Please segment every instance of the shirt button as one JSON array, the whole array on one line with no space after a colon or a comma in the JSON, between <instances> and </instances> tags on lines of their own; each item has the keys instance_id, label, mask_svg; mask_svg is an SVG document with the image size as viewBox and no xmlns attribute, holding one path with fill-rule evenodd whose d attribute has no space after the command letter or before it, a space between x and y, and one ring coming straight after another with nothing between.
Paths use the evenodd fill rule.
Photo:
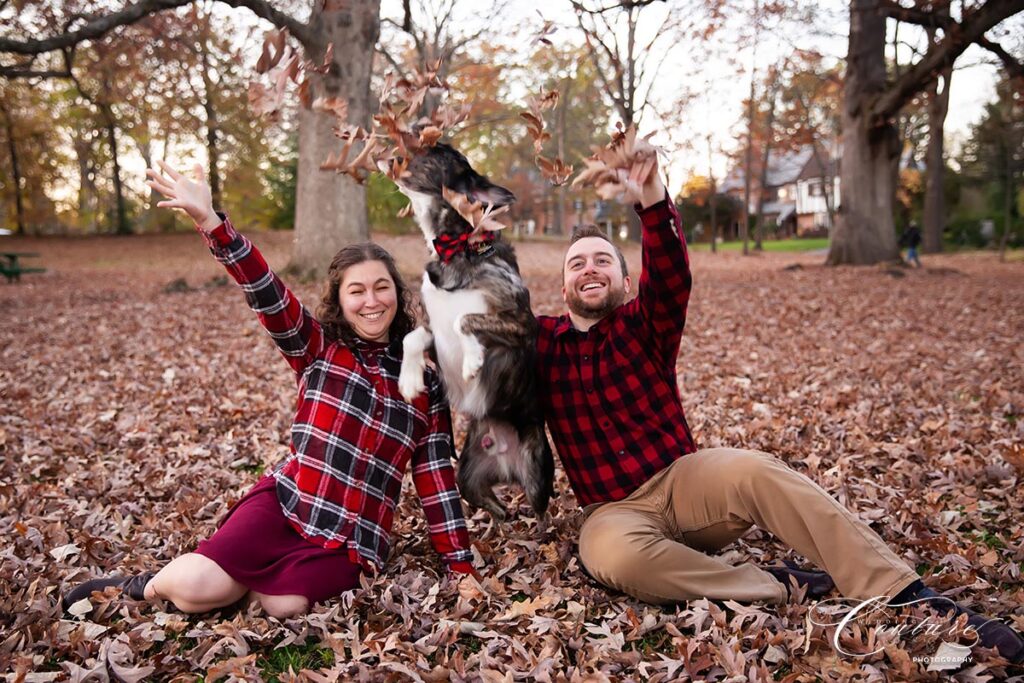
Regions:
<instances>
[{"instance_id":1,"label":"shirt button","mask_svg":"<svg viewBox=\"0 0 1024 683\"><path fill-rule=\"evenodd\" d=\"M583 358L583 360L589 360L589 355L584 355Z\"/></svg>"},{"instance_id":2,"label":"shirt button","mask_svg":"<svg viewBox=\"0 0 1024 683\"><path fill-rule=\"evenodd\" d=\"M623 456L625 453L625 451L623 450L619 450L618 453L618 455Z\"/></svg>"}]
</instances>

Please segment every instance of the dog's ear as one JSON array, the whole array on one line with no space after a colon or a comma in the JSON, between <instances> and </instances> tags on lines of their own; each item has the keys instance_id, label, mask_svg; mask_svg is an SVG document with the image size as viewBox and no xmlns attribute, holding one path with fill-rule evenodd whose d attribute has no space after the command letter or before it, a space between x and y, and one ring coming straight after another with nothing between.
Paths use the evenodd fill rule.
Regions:
<instances>
[{"instance_id":1,"label":"dog's ear","mask_svg":"<svg viewBox=\"0 0 1024 683\"><path fill-rule=\"evenodd\" d=\"M484 182L469 190L467 196L473 201L480 201L485 204L492 204L496 206L504 206L512 203L516 201L515 195L509 190L505 188L491 183L483 178Z\"/></svg>"}]
</instances>

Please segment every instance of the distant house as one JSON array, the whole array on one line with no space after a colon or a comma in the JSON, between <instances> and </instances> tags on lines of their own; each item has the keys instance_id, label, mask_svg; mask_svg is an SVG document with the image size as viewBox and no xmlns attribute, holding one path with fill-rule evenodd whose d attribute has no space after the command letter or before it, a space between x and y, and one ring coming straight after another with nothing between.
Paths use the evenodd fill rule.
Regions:
<instances>
[{"instance_id":1,"label":"distant house","mask_svg":"<svg viewBox=\"0 0 1024 683\"><path fill-rule=\"evenodd\" d=\"M828 175L823 163L819 163L811 146L807 145L795 151L777 153L771 152L768 158L768 169L763 208L766 225L776 225L778 235L792 235L803 236L827 233L831 226L824 192L828 184L827 176L831 177L832 190L831 201L833 209L838 206L839 194L838 160L833 158ZM719 190L734 197L742 204L744 192L744 175L742 166L738 165L731 170L721 185ZM751 191L749 211L751 216L756 216L758 200L757 177Z\"/></svg>"}]
</instances>

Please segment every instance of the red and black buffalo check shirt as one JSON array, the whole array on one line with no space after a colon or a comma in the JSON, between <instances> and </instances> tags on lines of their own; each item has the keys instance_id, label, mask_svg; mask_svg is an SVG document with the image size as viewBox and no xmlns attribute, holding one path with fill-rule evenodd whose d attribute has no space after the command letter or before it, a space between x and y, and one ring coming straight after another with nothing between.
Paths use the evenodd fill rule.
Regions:
<instances>
[{"instance_id":1,"label":"red and black buffalo check shirt","mask_svg":"<svg viewBox=\"0 0 1024 683\"><path fill-rule=\"evenodd\" d=\"M561 461L578 500L583 506L623 499L660 470L696 448L681 405L675 370L692 281L679 214L671 201L665 200L638 212L642 222L642 269L636 298L624 304L584 333L576 329L568 316L539 316L538 369L545 416Z\"/></svg>"},{"instance_id":2,"label":"red and black buffalo check shirt","mask_svg":"<svg viewBox=\"0 0 1024 683\"><path fill-rule=\"evenodd\" d=\"M326 548L347 547L351 560L376 569L386 560L390 547L389 537L405 471L411 459L414 484L427 517L431 542L452 571L472 573L470 544L453 470L453 443L449 408L438 374L428 367L428 391L411 404L402 399L397 384L401 362L401 339L390 344L361 342L352 347L324 339L320 324L271 270L258 250L225 219L222 224L204 236L214 255L241 287L248 303L296 373L298 384L297 408L291 430L291 455L274 470L277 493L284 515L303 538Z\"/></svg>"}]
</instances>

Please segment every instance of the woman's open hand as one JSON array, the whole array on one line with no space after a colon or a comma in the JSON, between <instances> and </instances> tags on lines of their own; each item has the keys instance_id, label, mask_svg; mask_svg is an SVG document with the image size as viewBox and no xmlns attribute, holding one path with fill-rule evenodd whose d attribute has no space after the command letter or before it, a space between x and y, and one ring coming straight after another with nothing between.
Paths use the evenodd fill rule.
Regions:
<instances>
[{"instance_id":1,"label":"woman's open hand","mask_svg":"<svg viewBox=\"0 0 1024 683\"><path fill-rule=\"evenodd\" d=\"M208 233L222 223L213 208L211 190L207 182L203 168L199 163L194 166L195 180L191 180L160 160L158 163L166 175L160 173L152 168L147 168L146 175L150 178L145 183L168 199L157 203L157 207L181 209L186 212L196 225Z\"/></svg>"}]
</instances>

